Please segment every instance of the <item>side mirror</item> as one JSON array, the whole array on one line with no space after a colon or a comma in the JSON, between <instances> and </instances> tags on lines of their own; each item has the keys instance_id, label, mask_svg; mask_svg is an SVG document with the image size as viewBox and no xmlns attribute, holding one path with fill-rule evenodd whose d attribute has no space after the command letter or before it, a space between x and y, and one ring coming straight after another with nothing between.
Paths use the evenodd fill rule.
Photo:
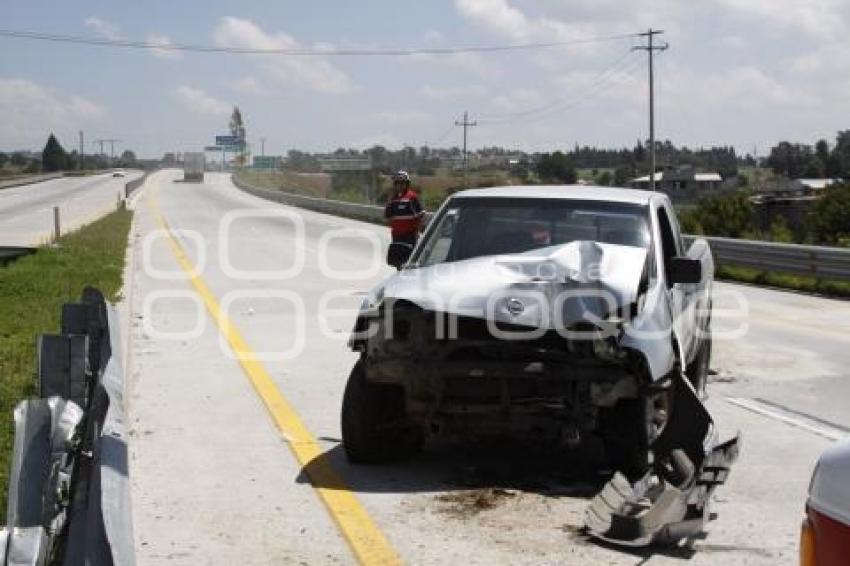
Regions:
<instances>
[{"instance_id":1,"label":"side mirror","mask_svg":"<svg viewBox=\"0 0 850 566\"><path fill-rule=\"evenodd\" d=\"M398 269L407 262L411 255L413 250L413 244L402 242L391 242L388 249L387 260L388 265Z\"/></svg>"},{"instance_id":2,"label":"side mirror","mask_svg":"<svg viewBox=\"0 0 850 566\"><path fill-rule=\"evenodd\" d=\"M670 284L680 283L685 284L696 284L701 282L702 278L702 264L700 260L686 257L674 257L671 261L668 275Z\"/></svg>"}]
</instances>

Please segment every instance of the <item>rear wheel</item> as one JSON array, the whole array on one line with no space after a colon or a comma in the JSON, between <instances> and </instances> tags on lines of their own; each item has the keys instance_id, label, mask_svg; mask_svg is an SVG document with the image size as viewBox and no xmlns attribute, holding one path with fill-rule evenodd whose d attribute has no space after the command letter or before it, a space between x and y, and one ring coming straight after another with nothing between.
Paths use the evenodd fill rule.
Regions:
<instances>
[{"instance_id":1,"label":"rear wheel","mask_svg":"<svg viewBox=\"0 0 850 566\"><path fill-rule=\"evenodd\" d=\"M341 424L343 444L348 460L353 463L366 464L375 464L384 463L415 455L422 449L424 436L419 428L411 425L406 418L403 388L394 386L371 383L367 381L362 361L358 361L351 372L344 394L341 418Z\"/></svg>"}]
</instances>

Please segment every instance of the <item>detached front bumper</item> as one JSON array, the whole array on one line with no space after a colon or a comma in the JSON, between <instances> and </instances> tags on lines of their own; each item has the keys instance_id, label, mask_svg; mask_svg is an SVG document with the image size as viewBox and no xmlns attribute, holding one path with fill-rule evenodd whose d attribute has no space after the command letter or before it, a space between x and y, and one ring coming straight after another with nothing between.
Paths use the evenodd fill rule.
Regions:
<instances>
[{"instance_id":1,"label":"detached front bumper","mask_svg":"<svg viewBox=\"0 0 850 566\"><path fill-rule=\"evenodd\" d=\"M672 415L664 430L651 447L655 460L653 468L637 482L631 483L618 472L594 498L586 511L585 525L591 536L612 543L627 546L645 546L655 543L673 543L700 535L709 519L711 496L716 488L727 480L732 465L738 457L741 443L740 433L722 443L718 443L714 422L690 386L680 379L676 386L676 396Z\"/></svg>"}]
</instances>

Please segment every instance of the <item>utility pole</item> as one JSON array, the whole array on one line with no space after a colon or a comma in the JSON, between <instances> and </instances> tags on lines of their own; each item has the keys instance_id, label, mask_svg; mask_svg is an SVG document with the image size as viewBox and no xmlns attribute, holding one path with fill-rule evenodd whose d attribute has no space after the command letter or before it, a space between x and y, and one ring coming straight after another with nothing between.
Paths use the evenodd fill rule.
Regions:
<instances>
[{"instance_id":1,"label":"utility pole","mask_svg":"<svg viewBox=\"0 0 850 566\"><path fill-rule=\"evenodd\" d=\"M110 145L110 165L114 164L114 146L115 142L119 142L122 140L111 139L110 141L109 139Z\"/></svg>"},{"instance_id":2,"label":"utility pole","mask_svg":"<svg viewBox=\"0 0 850 566\"><path fill-rule=\"evenodd\" d=\"M470 122L468 119L468 113L466 110L464 113L462 122L455 121L455 126L463 126L463 158L464 180L464 189L469 188L468 177L468 166L467 143L467 131L469 127L477 126L477 121Z\"/></svg>"},{"instance_id":3,"label":"utility pole","mask_svg":"<svg viewBox=\"0 0 850 566\"><path fill-rule=\"evenodd\" d=\"M654 30L650 28L647 32L640 33L637 35L647 37L648 43L646 46L638 46L631 48L634 50L642 50L647 51L649 64L648 66L649 78L648 82L649 86L649 124L650 146L650 190L655 191L656 185L655 181L656 161L655 135L654 128L654 84L653 61L653 55L655 51L663 51L669 48L669 44L665 42L661 45L653 45L653 39L655 35L664 34L663 30Z\"/></svg>"},{"instance_id":4,"label":"utility pole","mask_svg":"<svg viewBox=\"0 0 850 566\"><path fill-rule=\"evenodd\" d=\"M263 157L265 156L264 149L266 139L265 137L261 137L260 139L261 145L261 157Z\"/></svg>"},{"instance_id":5,"label":"utility pole","mask_svg":"<svg viewBox=\"0 0 850 566\"><path fill-rule=\"evenodd\" d=\"M100 155L104 155L103 143L110 143L110 167L114 162L114 144L123 141L119 139L99 139L92 142L100 145Z\"/></svg>"},{"instance_id":6,"label":"utility pole","mask_svg":"<svg viewBox=\"0 0 850 566\"><path fill-rule=\"evenodd\" d=\"M81 129L79 132L80 154L80 169L81 171L85 169L84 134Z\"/></svg>"}]
</instances>

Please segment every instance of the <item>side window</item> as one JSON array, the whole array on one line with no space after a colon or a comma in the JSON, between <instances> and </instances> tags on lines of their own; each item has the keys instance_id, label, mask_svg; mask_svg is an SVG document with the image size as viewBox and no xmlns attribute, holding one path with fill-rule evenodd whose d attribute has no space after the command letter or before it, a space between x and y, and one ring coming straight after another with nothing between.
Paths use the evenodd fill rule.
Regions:
<instances>
[{"instance_id":1,"label":"side window","mask_svg":"<svg viewBox=\"0 0 850 566\"><path fill-rule=\"evenodd\" d=\"M657 210L659 225L664 272L668 288L673 286L670 283L670 267L672 259L678 254L677 244L667 211L664 207L659 207Z\"/></svg>"}]
</instances>

